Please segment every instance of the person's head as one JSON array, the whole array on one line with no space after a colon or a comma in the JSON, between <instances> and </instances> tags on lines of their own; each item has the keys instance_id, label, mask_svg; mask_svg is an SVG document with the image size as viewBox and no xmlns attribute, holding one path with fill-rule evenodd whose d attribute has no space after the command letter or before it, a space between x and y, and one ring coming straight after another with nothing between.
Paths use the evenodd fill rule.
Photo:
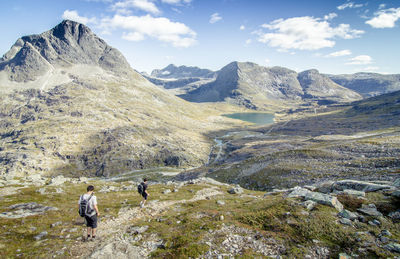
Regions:
<instances>
[{"instance_id":1,"label":"person's head","mask_svg":"<svg viewBox=\"0 0 400 259\"><path fill-rule=\"evenodd\" d=\"M95 191L94 190L94 186L93 185L89 185L87 188L87 192Z\"/></svg>"},{"instance_id":2,"label":"person's head","mask_svg":"<svg viewBox=\"0 0 400 259\"><path fill-rule=\"evenodd\" d=\"M147 178L144 178L143 181L144 182L146 183L147 182Z\"/></svg>"}]
</instances>

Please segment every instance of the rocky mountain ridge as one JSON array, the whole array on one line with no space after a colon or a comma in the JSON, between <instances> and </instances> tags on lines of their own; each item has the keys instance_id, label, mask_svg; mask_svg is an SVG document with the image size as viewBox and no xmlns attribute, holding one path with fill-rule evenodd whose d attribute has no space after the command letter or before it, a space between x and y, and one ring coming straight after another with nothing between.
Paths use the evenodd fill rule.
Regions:
<instances>
[{"instance_id":1,"label":"rocky mountain ridge","mask_svg":"<svg viewBox=\"0 0 400 259\"><path fill-rule=\"evenodd\" d=\"M325 75L338 84L355 91L359 93L365 97L375 96L400 90L400 74L389 74L367 73L354 73L356 74L330 75Z\"/></svg>"},{"instance_id":2,"label":"rocky mountain ridge","mask_svg":"<svg viewBox=\"0 0 400 259\"><path fill-rule=\"evenodd\" d=\"M220 70L215 81L205 84L194 90L179 96L186 100L194 102L218 102L225 101L244 106L253 109L261 108L267 104L283 102L302 102L313 101L348 102L358 100L362 98L360 95L353 91L336 84L327 77L321 74L316 70L305 71L299 74L286 68L278 67L266 68L250 62L232 62Z\"/></svg>"},{"instance_id":3,"label":"rocky mountain ridge","mask_svg":"<svg viewBox=\"0 0 400 259\"><path fill-rule=\"evenodd\" d=\"M214 71L207 69L202 69L197 67L189 66L176 66L172 64L171 64L166 67L162 69L156 69L151 72L151 77L167 79L172 79L193 78L214 78L216 74Z\"/></svg>"}]
</instances>

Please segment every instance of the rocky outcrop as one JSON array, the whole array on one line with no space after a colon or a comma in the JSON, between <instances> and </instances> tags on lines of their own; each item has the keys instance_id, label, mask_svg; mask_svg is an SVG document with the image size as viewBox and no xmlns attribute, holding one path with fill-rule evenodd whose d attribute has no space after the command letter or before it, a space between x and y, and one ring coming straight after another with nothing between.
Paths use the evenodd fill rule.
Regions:
<instances>
[{"instance_id":1,"label":"rocky outcrop","mask_svg":"<svg viewBox=\"0 0 400 259\"><path fill-rule=\"evenodd\" d=\"M39 204L35 202L30 202L32 203L28 203L16 204L9 207L10 211L0 213L0 217L5 218L21 218L29 216L37 215L42 214L48 211L53 210L58 210L58 209L54 207L46 206Z\"/></svg>"},{"instance_id":2,"label":"rocky outcrop","mask_svg":"<svg viewBox=\"0 0 400 259\"><path fill-rule=\"evenodd\" d=\"M380 190L391 189L393 188L393 186L377 184L372 183L363 181L349 180L342 180L344 181L339 181L334 184L333 188L340 191L348 190L347 189L365 192L375 192Z\"/></svg>"}]
</instances>

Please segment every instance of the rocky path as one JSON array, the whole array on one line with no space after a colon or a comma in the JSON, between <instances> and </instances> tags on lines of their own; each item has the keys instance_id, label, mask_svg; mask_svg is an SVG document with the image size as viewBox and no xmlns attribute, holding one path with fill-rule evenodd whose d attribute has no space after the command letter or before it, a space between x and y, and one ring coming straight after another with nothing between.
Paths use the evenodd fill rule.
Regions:
<instances>
[{"instance_id":1,"label":"rocky path","mask_svg":"<svg viewBox=\"0 0 400 259\"><path fill-rule=\"evenodd\" d=\"M205 199L212 196L224 194L214 186L210 186L198 191L192 199L187 200L165 201L150 201L145 208L142 209L138 207L133 208L121 209L119 213L118 217L99 223L97 234L98 238L94 241L80 243L71 248L71 255L75 258L140 258L147 257L150 252L152 251L159 240L155 237L153 241L145 242L146 247L140 247L132 245L132 238L125 235L132 224L132 221L149 217L153 218L160 214L175 204L184 203L189 203Z\"/></svg>"}]
</instances>

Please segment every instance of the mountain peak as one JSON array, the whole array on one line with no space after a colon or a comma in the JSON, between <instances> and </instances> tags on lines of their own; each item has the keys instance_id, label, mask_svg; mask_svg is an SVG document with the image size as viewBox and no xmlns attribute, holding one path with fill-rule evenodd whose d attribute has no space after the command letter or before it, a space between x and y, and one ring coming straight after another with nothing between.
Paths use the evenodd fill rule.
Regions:
<instances>
[{"instance_id":1,"label":"mountain peak","mask_svg":"<svg viewBox=\"0 0 400 259\"><path fill-rule=\"evenodd\" d=\"M89 27L80 23L68 20L64 20L49 31L44 32L40 34L21 37L0 60L0 71L5 71L9 80L18 82L35 80L44 75L51 70L59 68L70 67L74 65L90 65L97 66L107 71L110 71L120 75L126 75L132 71L131 67L121 53L110 46L91 31Z\"/></svg>"}]
</instances>

